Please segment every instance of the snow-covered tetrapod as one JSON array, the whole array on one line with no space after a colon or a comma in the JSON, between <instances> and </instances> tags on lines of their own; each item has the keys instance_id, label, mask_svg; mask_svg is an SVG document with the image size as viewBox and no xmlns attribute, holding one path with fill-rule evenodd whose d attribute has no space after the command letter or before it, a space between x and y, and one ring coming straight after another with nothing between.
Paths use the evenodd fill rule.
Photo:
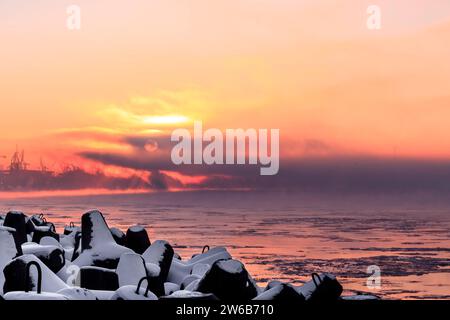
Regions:
<instances>
[{"instance_id":1,"label":"snow-covered tetrapod","mask_svg":"<svg viewBox=\"0 0 450 320\"><path fill-rule=\"evenodd\" d=\"M233 258L226 248L205 246L204 251L187 260L182 260L170 243L163 240L150 241L147 231L141 226L133 226L125 233L117 228L109 228L102 213L96 209L81 215L81 227L72 223L64 228L64 234L58 234L53 224L47 221L43 215L27 216L19 211L11 211L5 216L0 215L0 296L5 299L16 300L154 300L162 299L195 300L249 301L253 300L267 300L290 301L297 303L308 303L308 301L332 301L340 298L342 287L334 276L329 274L314 274L312 280L299 287L277 281L270 282L265 289L259 287L241 262Z\"/></svg>"}]
</instances>

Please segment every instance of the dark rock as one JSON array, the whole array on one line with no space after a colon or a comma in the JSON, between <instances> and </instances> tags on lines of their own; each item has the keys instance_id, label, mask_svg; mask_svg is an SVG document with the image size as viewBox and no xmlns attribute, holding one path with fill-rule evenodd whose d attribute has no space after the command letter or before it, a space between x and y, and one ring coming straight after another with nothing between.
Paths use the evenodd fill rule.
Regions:
<instances>
[{"instance_id":1,"label":"dark rock","mask_svg":"<svg viewBox=\"0 0 450 320\"><path fill-rule=\"evenodd\" d=\"M64 235L68 235L72 233L73 232L80 232L81 230L81 228L77 226L72 222L70 222L69 226L65 226L64 231Z\"/></svg>"},{"instance_id":2,"label":"dark rock","mask_svg":"<svg viewBox=\"0 0 450 320\"><path fill-rule=\"evenodd\" d=\"M110 230L113 237L117 244L122 246L126 246L126 236L124 232L117 228L111 228Z\"/></svg>"},{"instance_id":3,"label":"dark rock","mask_svg":"<svg viewBox=\"0 0 450 320\"><path fill-rule=\"evenodd\" d=\"M167 283L164 283L165 295L166 296L170 295L175 292L180 290L180 285L173 283L169 282L165 282Z\"/></svg>"},{"instance_id":4,"label":"dark rock","mask_svg":"<svg viewBox=\"0 0 450 320\"><path fill-rule=\"evenodd\" d=\"M112 269L116 268L120 258L123 253L132 252L131 250L116 243L110 231L102 214L99 211L95 210L84 214L82 218L81 247L81 252L77 258L72 263L80 267L85 266L94 266Z\"/></svg>"},{"instance_id":5,"label":"dark rock","mask_svg":"<svg viewBox=\"0 0 450 320\"><path fill-rule=\"evenodd\" d=\"M53 224L49 225L37 227L36 227L33 233L32 242L39 243L40 243L41 239L45 237L51 237L58 241L60 240L60 235L55 232L55 228Z\"/></svg>"},{"instance_id":6,"label":"dark rock","mask_svg":"<svg viewBox=\"0 0 450 320\"><path fill-rule=\"evenodd\" d=\"M153 263L159 266L161 270L160 275L160 279L163 283L167 281L167 279L172 262L174 255L174 251L171 245L166 241L161 240L157 240L152 244L148 248L142 255L142 256L147 263Z\"/></svg>"},{"instance_id":7,"label":"dark rock","mask_svg":"<svg viewBox=\"0 0 450 320\"><path fill-rule=\"evenodd\" d=\"M264 290L265 291L267 291L273 288L283 284L283 282L276 280L274 280L269 282Z\"/></svg>"},{"instance_id":8,"label":"dark rock","mask_svg":"<svg viewBox=\"0 0 450 320\"><path fill-rule=\"evenodd\" d=\"M14 258L23 254L21 246L18 246L14 236L16 229L5 226L0 226L0 262L3 259L8 262Z\"/></svg>"},{"instance_id":9,"label":"dark rock","mask_svg":"<svg viewBox=\"0 0 450 320\"><path fill-rule=\"evenodd\" d=\"M213 293L216 297L222 301L247 301L252 299L257 296L258 291L243 264L236 260L228 259L230 260L222 260L216 261L200 281L197 288L197 291L205 293Z\"/></svg>"},{"instance_id":10,"label":"dark rock","mask_svg":"<svg viewBox=\"0 0 450 320\"><path fill-rule=\"evenodd\" d=\"M315 273L312 275L315 288L310 295L308 299L309 302L313 302L320 301L318 302L336 301L340 296L342 294L343 288L342 286L333 275L326 274L319 275Z\"/></svg>"},{"instance_id":11,"label":"dark rock","mask_svg":"<svg viewBox=\"0 0 450 320\"><path fill-rule=\"evenodd\" d=\"M141 226L133 226L128 229L126 235L126 246L131 249L135 252L139 254L143 254L151 244L146 229Z\"/></svg>"},{"instance_id":12,"label":"dark rock","mask_svg":"<svg viewBox=\"0 0 450 320\"><path fill-rule=\"evenodd\" d=\"M17 247L14 237L15 229L7 227L0 227L0 296L3 292L3 286L5 281L3 271L4 267L12 261L15 258L19 255L22 255L21 247Z\"/></svg>"},{"instance_id":13,"label":"dark rock","mask_svg":"<svg viewBox=\"0 0 450 320\"><path fill-rule=\"evenodd\" d=\"M111 298L111 300L158 300L158 298L151 290L149 286L152 280L147 277L143 277L139 282L137 286L131 285L124 286L118 289ZM147 284L147 287L144 287L144 284Z\"/></svg>"},{"instance_id":14,"label":"dark rock","mask_svg":"<svg viewBox=\"0 0 450 320\"><path fill-rule=\"evenodd\" d=\"M64 250L56 246L50 245L41 245L33 243L27 243L22 246L23 254L32 254L39 258L52 272L56 273L60 271L65 265L65 261Z\"/></svg>"},{"instance_id":15,"label":"dark rock","mask_svg":"<svg viewBox=\"0 0 450 320\"><path fill-rule=\"evenodd\" d=\"M17 231L14 233L14 237L16 244L16 246L19 247L24 243L28 241L27 236L26 220L26 216L21 212L17 211L11 211L7 213L3 226L13 228Z\"/></svg>"},{"instance_id":16,"label":"dark rock","mask_svg":"<svg viewBox=\"0 0 450 320\"><path fill-rule=\"evenodd\" d=\"M300 303L305 302L305 298L302 294L297 292L294 287L288 284L281 283L279 284L273 284L269 287L261 294L257 296L254 300L268 300L281 302L296 303Z\"/></svg>"},{"instance_id":17,"label":"dark rock","mask_svg":"<svg viewBox=\"0 0 450 320\"><path fill-rule=\"evenodd\" d=\"M33 262L39 265L42 273L42 292L55 292L69 287L39 259L33 255L24 255L14 259L8 264L4 268L5 283L3 288L5 293L12 291L30 291L37 290L39 283L38 271L33 267L30 268L30 277L27 276L27 265Z\"/></svg>"},{"instance_id":18,"label":"dark rock","mask_svg":"<svg viewBox=\"0 0 450 320\"><path fill-rule=\"evenodd\" d=\"M149 290L153 292L155 295L159 297L165 295L165 292L164 283L161 279L161 270L158 265L151 263L146 263L147 277L148 286Z\"/></svg>"},{"instance_id":19,"label":"dark rock","mask_svg":"<svg viewBox=\"0 0 450 320\"><path fill-rule=\"evenodd\" d=\"M36 228L37 227L46 225L46 221L43 214L38 214L40 215L33 215L30 217L26 219L26 223L27 233L30 234L34 232Z\"/></svg>"},{"instance_id":20,"label":"dark rock","mask_svg":"<svg viewBox=\"0 0 450 320\"><path fill-rule=\"evenodd\" d=\"M114 291L119 288L119 282L118 277L115 271L109 269L97 267L85 266L80 268L80 274L79 272L80 282L80 287L87 289L94 290L99 290Z\"/></svg>"},{"instance_id":21,"label":"dark rock","mask_svg":"<svg viewBox=\"0 0 450 320\"><path fill-rule=\"evenodd\" d=\"M224 247L216 247L194 257L187 261L182 261L178 259L173 259L172 264L170 268L167 281L175 283L180 284L187 275L191 274L195 265L201 264L206 265L204 264L213 265L217 261L227 259L231 259L231 256Z\"/></svg>"},{"instance_id":22,"label":"dark rock","mask_svg":"<svg viewBox=\"0 0 450 320\"><path fill-rule=\"evenodd\" d=\"M71 260L72 262L78 257L81 252L81 232L75 232L75 238L73 254Z\"/></svg>"}]
</instances>

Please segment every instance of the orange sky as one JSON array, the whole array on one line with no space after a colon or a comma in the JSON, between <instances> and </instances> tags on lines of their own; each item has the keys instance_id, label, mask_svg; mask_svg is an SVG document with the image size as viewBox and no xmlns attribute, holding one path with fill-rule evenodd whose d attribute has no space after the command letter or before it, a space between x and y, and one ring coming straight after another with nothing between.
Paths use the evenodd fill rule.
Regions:
<instances>
[{"instance_id":1,"label":"orange sky","mask_svg":"<svg viewBox=\"0 0 450 320\"><path fill-rule=\"evenodd\" d=\"M178 1L172 0L124 1L40 1L2 0L0 4L0 103L0 155L10 155L18 145L26 150L29 159L35 166L42 155L53 171L73 162L89 167L103 165L77 157L78 152L95 151L131 154L134 148L123 137L150 137L167 134L175 127L191 127L192 120L203 120L205 127L234 128L280 128L283 158L296 158L311 154L323 156L364 155L450 159L450 41L450 2L446 0L408 0L372 1L350 0L306 0ZM65 25L67 4L79 4L82 10L81 31L68 31ZM371 31L366 28L366 9L369 4L379 4L382 10L382 31ZM5 167L8 160L0 158L0 164Z\"/></svg>"}]
</instances>

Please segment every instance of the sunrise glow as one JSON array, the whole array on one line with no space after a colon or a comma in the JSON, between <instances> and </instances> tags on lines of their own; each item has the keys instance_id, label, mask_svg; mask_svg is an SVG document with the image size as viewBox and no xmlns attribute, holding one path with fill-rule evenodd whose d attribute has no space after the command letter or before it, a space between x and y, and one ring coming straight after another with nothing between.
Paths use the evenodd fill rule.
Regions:
<instances>
[{"instance_id":1,"label":"sunrise glow","mask_svg":"<svg viewBox=\"0 0 450 320\"><path fill-rule=\"evenodd\" d=\"M450 157L449 102L450 66L449 62L450 6L448 1L438 0L430 7L425 0L377 1L384 13L382 28L375 31L367 28L367 1L351 0L339 6L327 0L313 1L246 1L171 1L131 2L125 10L121 1L95 2L84 0L77 1L85 12L80 31L71 31L64 25L65 5L46 0L18 5L10 0L0 3L0 35L6 45L0 51L2 115L0 119L0 169L7 170L15 150L24 150L28 168L39 169L42 163L53 172L63 172L67 167L94 168L98 170L111 166L124 170L175 172L187 176L206 176L224 188L235 187L214 178L218 175L235 176L237 185L245 184L243 173L225 168L175 168L170 161L170 133L177 128L192 128L193 121L202 121L207 128L275 128L280 129L280 172L293 177L288 172L299 163L317 158L328 163L355 158L404 161L448 161ZM174 187L183 188L184 184L178 179L168 177Z\"/></svg>"}]
</instances>

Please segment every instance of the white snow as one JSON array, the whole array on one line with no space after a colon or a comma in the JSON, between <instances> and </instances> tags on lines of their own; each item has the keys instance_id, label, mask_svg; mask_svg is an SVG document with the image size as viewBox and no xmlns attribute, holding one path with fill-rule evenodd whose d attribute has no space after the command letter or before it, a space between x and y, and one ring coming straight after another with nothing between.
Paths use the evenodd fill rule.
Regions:
<instances>
[{"instance_id":1,"label":"white snow","mask_svg":"<svg viewBox=\"0 0 450 320\"><path fill-rule=\"evenodd\" d=\"M72 267L72 263L68 260L66 258L66 262L64 266L58 271L56 275L63 281L67 284L71 286L77 278L78 274L78 273L80 269L76 266Z\"/></svg>"},{"instance_id":2,"label":"white snow","mask_svg":"<svg viewBox=\"0 0 450 320\"><path fill-rule=\"evenodd\" d=\"M95 295L95 297L99 300L111 300L112 297L115 293L115 291L99 290L90 290L91 293Z\"/></svg>"},{"instance_id":3,"label":"white snow","mask_svg":"<svg viewBox=\"0 0 450 320\"><path fill-rule=\"evenodd\" d=\"M57 246L51 245L42 245L30 242L29 242L22 244L22 248L23 254L33 254L39 256L44 256L48 258L53 251L56 250L61 250L61 248Z\"/></svg>"},{"instance_id":4,"label":"white snow","mask_svg":"<svg viewBox=\"0 0 450 320\"><path fill-rule=\"evenodd\" d=\"M224 247L215 247L204 253L198 255L194 257L188 261L181 261L177 259L173 259L169 272L168 281L175 283L180 284L187 275L191 274L194 265L199 264L207 264L211 265L215 262L219 260L226 259L231 259L231 256Z\"/></svg>"},{"instance_id":5,"label":"white snow","mask_svg":"<svg viewBox=\"0 0 450 320\"><path fill-rule=\"evenodd\" d=\"M75 248L75 233L71 233L71 234L65 236L61 236L60 241L60 245L63 247L65 255L66 261L71 261ZM80 241L80 245L81 247L81 243ZM43 240L45 238L44 236Z\"/></svg>"},{"instance_id":6,"label":"white snow","mask_svg":"<svg viewBox=\"0 0 450 320\"><path fill-rule=\"evenodd\" d=\"M203 263L198 263L194 265L192 269L192 273L193 275L197 275L201 277L203 277L206 273L211 267L211 265Z\"/></svg>"},{"instance_id":7,"label":"white snow","mask_svg":"<svg viewBox=\"0 0 450 320\"><path fill-rule=\"evenodd\" d=\"M144 231L144 227L140 225L136 225L131 227L128 229L132 232L136 232L135 233Z\"/></svg>"},{"instance_id":8,"label":"white snow","mask_svg":"<svg viewBox=\"0 0 450 320\"><path fill-rule=\"evenodd\" d=\"M91 291L87 289L81 288L71 287L73 288L69 288L63 289L57 292L57 293L62 295L66 297L70 300L97 300L97 297Z\"/></svg>"},{"instance_id":9,"label":"white snow","mask_svg":"<svg viewBox=\"0 0 450 320\"><path fill-rule=\"evenodd\" d=\"M102 215L98 210L92 210L87 213L92 223L91 246L94 247L101 245L108 242L115 242L109 228L108 227L105 220Z\"/></svg>"},{"instance_id":10,"label":"white snow","mask_svg":"<svg viewBox=\"0 0 450 320\"><path fill-rule=\"evenodd\" d=\"M65 283L56 275L40 260L36 256L29 254L24 255L12 260L13 261L21 259L26 264L33 261L37 262L40 266L42 271L42 292L53 293L57 292L68 287L69 286ZM35 267L30 267L30 277L32 282L35 286L34 290L36 290L38 277L37 276L37 271Z\"/></svg>"},{"instance_id":11,"label":"white snow","mask_svg":"<svg viewBox=\"0 0 450 320\"><path fill-rule=\"evenodd\" d=\"M304 296L306 300L308 300L312 293L316 290L316 286L313 280L310 280L303 285L295 288L297 292L302 294ZM319 276L321 282L325 278L326 274L320 274Z\"/></svg>"},{"instance_id":12,"label":"white snow","mask_svg":"<svg viewBox=\"0 0 450 320\"><path fill-rule=\"evenodd\" d=\"M16 230L15 228L4 226L0 226L0 230L8 231L11 232L15 232Z\"/></svg>"},{"instance_id":13,"label":"white snow","mask_svg":"<svg viewBox=\"0 0 450 320\"><path fill-rule=\"evenodd\" d=\"M268 300L272 300L274 296L278 295L281 291L282 291L283 287L282 285L277 285L266 291L260 294L252 300L263 300L261 301Z\"/></svg>"},{"instance_id":14,"label":"white snow","mask_svg":"<svg viewBox=\"0 0 450 320\"><path fill-rule=\"evenodd\" d=\"M366 294L362 294L360 295L346 296L342 296L341 299L346 300L355 300L359 301L368 300L380 300L380 298L378 296Z\"/></svg>"},{"instance_id":15,"label":"white snow","mask_svg":"<svg viewBox=\"0 0 450 320\"><path fill-rule=\"evenodd\" d=\"M118 237L122 237L123 233L120 229L113 227L114 228L110 228L110 232L114 235Z\"/></svg>"},{"instance_id":16,"label":"white snow","mask_svg":"<svg viewBox=\"0 0 450 320\"><path fill-rule=\"evenodd\" d=\"M229 273L233 273L234 274L242 272L244 267L242 263L236 260L226 260L222 261L219 261L217 264L218 267L225 271Z\"/></svg>"},{"instance_id":17,"label":"white snow","mask_svg":"<svg viewBox=\"0 0 450 320\"><path fill-rule=\"evenodd\" d=\"M51 225L47 225L45 226L34 226L35 230L41 231L44 232L50 231L52 228L52 226Z\"/></svg>"},{"instance_id":18,"label":"white snow","mask_svg":"<svg viewBox=\"0 0 450 320\"><path fill-rule=\"evenodd\" d=\"M96 210L88 212L92 225L92 232L91 236L90 249L84 249L74 262L72 263L78 266L86 266L93 265L95 260L119 259L123 253L134 253L131 249L118 245L115 241L103 217L99 211Z\"/></svg>"},{"instance_id":19,"label":"white snow","mask_svg":"<svg viewBox=\"0 0 450 320\"><path fill-rule=\"evenodd\" d=\"M167 298L196 298L205 296L206 295L200 292L184 290L179 290L166 297Z\"/></svg>"},{"instance_id":20,"label":"white snow","mask_svg":"<svg viewBox=\"0 0 450 320\"><path fill-rule=\"evenodd\" d=\"M11 232L15 232L15 229L1 226L0 229L0 287L0 295L3 294L3 287L5 279L4 278L3 270L6 265L9 264L12 259L17 255L17 251L13 235Z\"/></svg>"},{"instance_id":21,"label":"white snow","mask_svg":"<svg viewBox=\"0 0 450 320\"><path fill-rule=\"evenodd\" d=\"M75 232L65 235L60 235L60 242L51 237L43 237L39 243L27 242L22 245L23 256L16 257L17 253L13 233L16 229L3 227L4 217L0 215L0 297L3 293L4 277L2 269L17 260L27 263L34 261L40 265L42 272L42 294L37 294L37 271L35 267L31 267L30 272L31 280L34 286L32 292L10 292L2 296L8 300L114 300L120 299L131 300L158 300L157 296L149 290L146 298L145 294L148 284L144 280L137 294L137 283L144 277L158 277L161 273L161 264L167 249L167 241L157 240L141 255L137 254L132 250L116 243L113 236L123 237L124 233L118 228L109 228L101 213L97 209L87 213L83 220L84 224L91 225L91 230L83 225L85 236L90 236L88 246L84 243L85 248L74 262L70 261L75 250L81 250L81 242L79 247L75 249ZM224 247L215 247L204 253L196 255L186 262L174 258L171 263L167 280L164 284L165 298L197 298L206 295L197 291L200 281L211 269L212 264L217 263L217 267L228 273L238 274L244 271L245 267L240 261L234 260ZM89 290L79 287L80 268L103 270L117 274L120 288L116 291L94 290ZM64 266L55 275L38 257L47 257L55 250L63 250L66 258ZM274 281L265 292L255 282L249 274L249 286L253 284L257 288L258 294L255 300L270 300L284 289L280 282ZM308 300L317 287L312 280L299 287L292 287ZM116 260L118 264L116 270L107 269L93 265L95 261ZM343 297L346 300L357 300L378 299L378 297L370 295L356 295ZM144 226L136 225L129 228L130 232L140 232L145 231ZM320 281L326 277L335 278L329 274L320 274ZM39 230L49 230L50 226L35 227ZM80 230L80 228L72 225L64 229ZM14 211L9 214L23 215L21 211ZM35 222L39 219L39 216L34 216ZM31 241L31 234L26 237ZM32 222L31 218L25 218Z\"/></svg>"},{"instance_id":22,"label":"white snow","mask_svg":"<svg viewBox=\"0 0 450 320\"><path fill-rule=\"evenodd\" d=\"M161 271L160 267L157 265L153 263L147 263L145 264L148 276L150 276L155 277L160 275Z\"/></svg>"},{"instance_id":23,"label":"white snow","mask_svg":"<svg viewBox=\"0 0 450 320\"><path fill-rule=\"evenodd\" d=\"M185 277L182 282L182 287L186 288L189 284L197 280L200 280L202 277L198 275L192 274Z\"/></svg>"},{"instance_id":24,"label":"white snow","mask_svg":"<svg viewBox=\"0 0 450 320\"><path fill-rule=\"evenodd\" d=\"M64 231L69 233L68 234L68 235L75 232L76 234L76 232L80 232L81 230L82 229L78 226L74 226L70 225L71 226L65 226Z\"/></svg>"},{"instance_id":25,"label":"white snow","mask_svg":"<svg viewBox=\"0 0 450 320\"><path fill-rule=\"evenodd\" d=\"M165 295L167 296L171 294L176 291L180 290L180 286L177 284L169 282L165 282L167 283L164 283Z\"/></svg>"},{"instance_id":26,"label":"white snow","mask_svg":"<svg viewBox=\"0 0 450 320\"><path fill-rule=\"evenodd\" d=\"M75 235L76 234L72 233L71 234L64 236L60 238L60 244L65 248L69 248L73 249L75 245Z\"/></svg>"},{"instance_id":27,"label":"white snow","mask_svg":"<svg viewBox=\"0 0 450 320\"><path fill-rule=\"evenodd\" d=\"M148 291L147 296L145 296L146 288L147 287L141 286L139 293L136 293L137 287L132 285L128 285L130 286L124 286L119 288L114 294L111 298L111 300L116 300L120 298L126 300L158 300L157 296L150 291Z\"/></svg>"},{"instance_id":28,"label":"white snow","mask_svg":"<svg viewBox=\"0 0 450 320\"><path fill-rule=\"evenodd\" d=\"M45 246L55 246L61 248L63 248L61 244L54 238L52 237L46 236L42 238L41 239L39 244Z\"/></svg>"},{"instance_id":29,"label":"white snow","mask_svg":"<svg viewBox=\"0 0 450 320\"><path fill-rule=\"evenodd\" d=\"M116 272L118 274L119 282L120 287L127 285L137 285L140 279L147 276L146 267L144 259L140 255L133 253L125 253L121 255L120 260L117 267Z\"/></svg>"},{"instance_id":30,"label":"white snow","mask_svg":"<svg viewBox=\"0 0 450 320\"><path fill-rule=\"evenodd\" d=\"M152 243L142 255L146 262L149 262L154 263L159 265L163 258L163 255L166 250L165 243L166 245L167 241L157 240L156 241Z\"/></svg>"},{"instance_id":31,"label":"white snow","mask_svg":"<svg viewBox=\"0 0 450 320\"><path fill-rule=\"evenodd\" d=\"M55 293L46 293L44 292L40 294L38 294L35 292L28 292L28 293L21 291L14 291L12 292L8 292L2 297L6 300L70 300L65 296L61 294Z\"/></svg>"},{"instance_id":32,"label":"white snow","mask_svg":"<svg viewBox=\"0 0 450 320\"><path fill-rule=\"evenodd\" d=\"M226 248L222 247L215 247L202 254L200 254L196 256L189 260L189 264L200 263L198 262L207 263L211 265L215 262L215 261L225 259L232 259L231 255L227 252Z\"/></svg>"},{"instance_id":33,"label":"white snow","mask_svg":"<svg viewBox=\"0 0 450 320\"><path fill-rule=\"evenodd\" d=\"M193 281L189 284L189 285L185 287L185 290L192 291L196 291L201 280L202 279L198 279Z\"/></svg>"}]
</instances>

